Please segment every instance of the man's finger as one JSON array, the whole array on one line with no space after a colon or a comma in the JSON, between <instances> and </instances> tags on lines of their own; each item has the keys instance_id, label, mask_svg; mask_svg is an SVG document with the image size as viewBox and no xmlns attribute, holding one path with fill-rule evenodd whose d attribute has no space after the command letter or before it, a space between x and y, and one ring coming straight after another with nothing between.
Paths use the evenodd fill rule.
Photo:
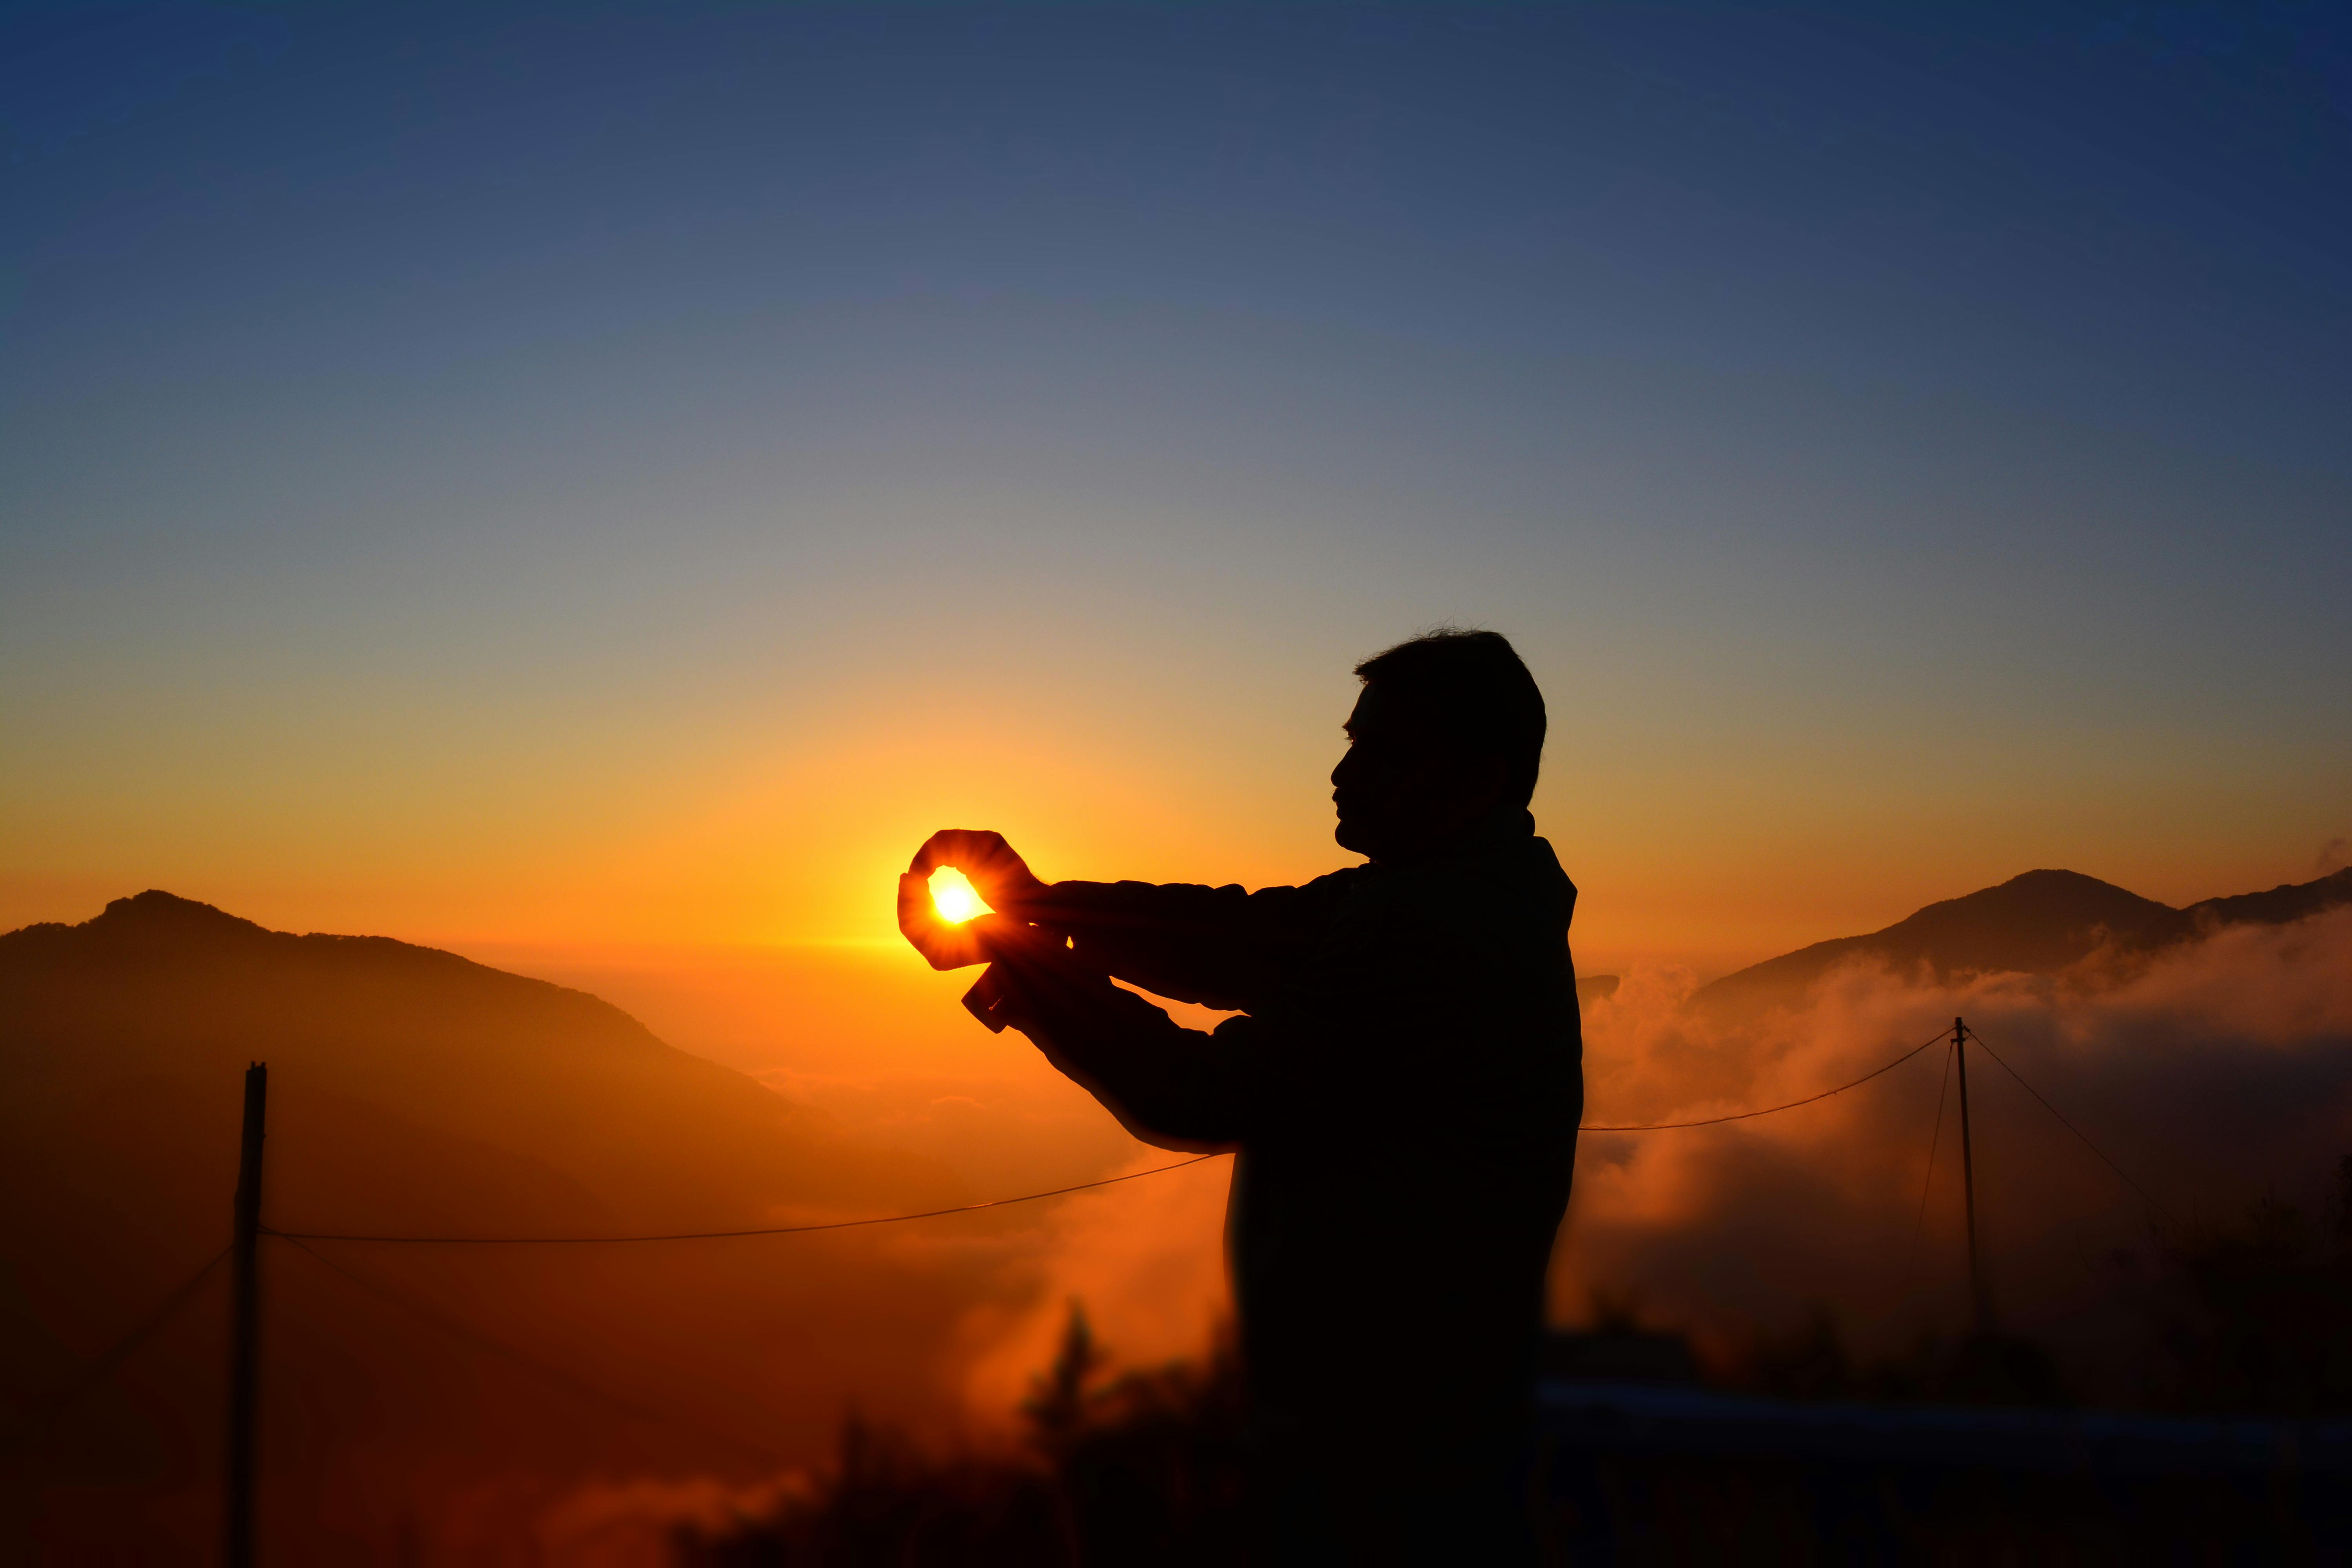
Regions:
<instances>
[{"instance_id":1,"label":"man's finger","mask_svg":"<svg viewBox=\"0 0 2352 1568\"><path fill-rule=\"evenodd\" d=\"M971 921L960 925L941 918L931 897L927 876L910 872L898 879L898 915L900 932L936 970L950 970L984 962L988 956Z\"/></svg>"},{"instance_id":2,"label":"man's finger","mask_svg":"<svg viewBox=\"0 0 2352 1568\"><path fill-rule=\"evenodd\" d=\"M1017 913L1023 906L1035 903L1045 888L1002 835L992 830L950 829L933 834L918 853L910 869L925 875L949 866L964 874L985 902L994 909Z\"/></svg>"},{"instance_id":3,"label":"man's finger","mask_svg":"<svg viewBox=\"0 0 2352 1568\"><path fill-rule=\"evenodd\" d=\"M908 869L913 873L925 875L949 865L968 873L1012 852L1003 836L993 830L948 829L935 832L918 851Z\"/></svg>"}]
</instances>

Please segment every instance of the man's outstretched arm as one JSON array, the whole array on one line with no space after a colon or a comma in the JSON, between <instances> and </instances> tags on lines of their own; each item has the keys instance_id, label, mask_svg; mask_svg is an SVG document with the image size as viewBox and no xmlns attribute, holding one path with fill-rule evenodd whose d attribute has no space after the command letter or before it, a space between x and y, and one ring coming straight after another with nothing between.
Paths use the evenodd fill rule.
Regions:
<instances>
[{"instance_id":1,"label":"man's outstretched arm","mask_svg":"<svg viewBox=\"0 0 2352 1568\"><path fill-rule=\"evenodd\" d=\"M1274 887L1249 892L1237 886L1070 881L1047 884L1036 879L1000 834L983 830L946 830L934 835L919 851L901 889L901 924L919 948L926 945L919 928L927 904L919 882L940 866L953 866L969 876L992 908L1014 921L1031 922L1071 941L1086 966L1177 999L1233 1010L1248 1006L1312 943L1339 901L1336 879L1325 879L1306 888ZM980 960L970 943L933 934L927 954L940 968Z\"/></svg>"},{"instance_id":2,"label":"man's outstretched arm","mask_svg":"<svg viewBox=\"0 0 2352 1568\"><path fill-rule=\"evenodd\" d=\"M1136 1137L1162 1147L1209 1149L1235 1146L1245 1134L1247 1096L1241 1069L1244 1019L1230 1021L1214 1034L1184 1029L1159 1007L1117 985L1045 934L1003 922L988 935L997 956L974 989L974 999L992 1024L1010 1025L1030 1037L1055 1067L1093 1093Z\"/></svg>"},{"instance_id":3,"label":"man's outstretched arm","mask_svg":"<svg viewBox=\"0 0 2352 1568\"><path fill-rule=\"evenodd\" d=\"M1265 994L1309 938L1315 908L1322 902L1299 888L1277 887L1246 892L1241 886L1070 881L1048 884L1027 907L1026 918L1067 936L1082 963L1164 996L1218 1008L1243 1010Z\"/></svg>"}]
</instances>

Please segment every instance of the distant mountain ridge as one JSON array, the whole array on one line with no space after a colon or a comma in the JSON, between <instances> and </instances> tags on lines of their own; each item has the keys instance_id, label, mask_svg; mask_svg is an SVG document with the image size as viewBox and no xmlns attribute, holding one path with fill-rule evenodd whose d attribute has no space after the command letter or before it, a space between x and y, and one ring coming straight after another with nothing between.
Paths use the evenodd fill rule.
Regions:
<instances>
[{"instance_id":1,"label":"distant mountain ridge","mask_svg":"<svg viewBox=\"0 0 2352 1568\"><path fill-rule=\"evenodd\" d=\"M591 994L389 938L278 932L206 904L155 890L111 901L100 916L76 926L43 922L0 936L0 1125L69 1104L90 1108L166 1083L215 1116L226 1109L247 1060L270 1061L273 1096L324 1097L271 1136L303 1142L326 1176L370 1189L339 1194L384 1225L412 1224L440 1184L421 1179L455 1161L481 1167L463 1205L515 1206L523 1193L541 1194L541 1222L696 1225L768 1215L777 1205L849 1205L942 1196L959 1186L945 1170L843 1139L828 1116L784 1099L746 1076L666 1045L624 1011ZM281 1189L288 1218L321 1200Z\"/></svg>"},{"instance_id":2,"label":"distant mountain ridge","mask_svg":"<svg viewBox=\"0 0 2352 1568\"><path fill-rule=\"evenodd\" d=\"M284 933L164 891L146 891L77 925L47 922L0 934L0 1448L22 1445L40 1400L76 1384L105 1345L179 1287L228 1240L247 1064L268 1065L261 1219L272 1230L368 1236L588 1237L743 1229L944 1207L976 1196L947 1165L847 1134L830 1115L670 1045L597 996L387 938ZM356 1524L346 1498L481 1499L491 1481L527 1500L610 1476L699 1476L822 1451L851 1391L881 1409L933 1408L960 1323L1005 1278L984 1248L1023 1219L980 1215L918 1237L875 1228L648 1247L397 1247L271 1238L264 1244L263 1498L276 1562L373 1562L392 1527ZM179 1500L215 1460L227 1289L218 1269L121 1372L74 1406L52 1484L126 1501L143 1551L83 1552L75 1561L199 1561L209 1529Z\"/></svg>"},{"instance_id":3,"label":"distant mountain ridge","mask_svg":"<svg viewBox=\"0 0 2352 1568\"><path fill-rule=\"evenodd\" d=\"M1933 904L1879 931L1818 942L1726 975L1695 993L1693 1005L1712 1011L1743 1011L1799 1002L1808 988L1836 965L1853 959L1874 959L1905 973L1925 966L1940 980L1974 973L2055 973L2104 949L2129 953L2154 952L2227 925L2288 923L2352 901L2352 867L2310 882L2204 900L2177 909L2078 872L2052 869L2032 870L1997 886Z\"/></svg>"}]
</instances>

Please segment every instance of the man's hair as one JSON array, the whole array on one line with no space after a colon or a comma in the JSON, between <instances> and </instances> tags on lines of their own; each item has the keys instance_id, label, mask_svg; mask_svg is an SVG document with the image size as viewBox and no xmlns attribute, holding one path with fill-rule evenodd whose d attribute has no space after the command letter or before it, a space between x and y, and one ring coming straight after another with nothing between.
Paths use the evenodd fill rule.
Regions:
<instances>
[{"instance_id":1,"label":"man's hair","mask_svg":"<svg viewBox=\"0 0 2352 1568\"><path fill-rule=\"evenodd\" d=\"M1410 700L1465 753L1500 755L1506 762L1521 805L1532 797L1548 726L1544 700L1535 680L1507 638L1493 631L1443 627L1398 644L1356 666L1354 672L1367 686L1377 684L1383 692Z\"/></svg>"}]
</instances>

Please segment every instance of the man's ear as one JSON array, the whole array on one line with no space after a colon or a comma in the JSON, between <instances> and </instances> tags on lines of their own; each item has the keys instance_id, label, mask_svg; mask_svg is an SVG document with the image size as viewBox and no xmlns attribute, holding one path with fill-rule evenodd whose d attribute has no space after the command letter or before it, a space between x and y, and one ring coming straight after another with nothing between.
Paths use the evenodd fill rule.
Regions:
<instances>
[{"instance_id":1,"label":"man's ear","mask_svg":"<svg viewBox=\"0 0 2352 1568\"><path fill-rule=\"evenodd\" d=\"M1515 797L1514 779L1510 764L1498 753L1478 753L1469 758L1465 776L1466 795L1482 814L1507 803Z\"/></svg>"}]
</instances>

